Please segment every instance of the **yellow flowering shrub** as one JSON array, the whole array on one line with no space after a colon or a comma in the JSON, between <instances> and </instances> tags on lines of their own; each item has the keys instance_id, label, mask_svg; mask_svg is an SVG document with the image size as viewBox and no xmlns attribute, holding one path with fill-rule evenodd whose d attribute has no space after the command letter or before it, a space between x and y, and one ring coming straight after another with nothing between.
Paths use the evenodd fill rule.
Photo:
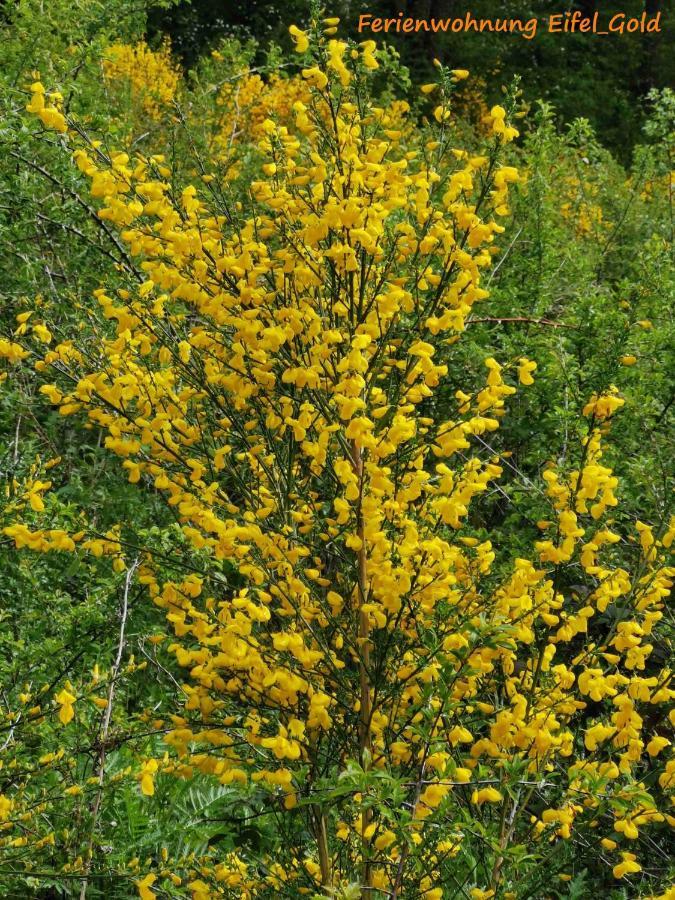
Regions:
<instances>
[{"instance_id":1,"label":"yellow flowering shrub","mask_svg":"<svg viewBox=\"0 0 675 900\"><path fill-rule=\"evenodd\" d=\"M330 19L321 33L290 30L303 61L302 80L244 78L240 99L264 160L246 203L190 183L177 192L163 159L102 150L71 133L75 163L89 181L100 218L115 230L137 266L138 281L97 289L98 326L75 340L45 344L33 330L38 371L54 377L41 391L62 412L98 426L131 483L164 497L194 555L194 569L171 579L151 546L143 550L138 577L166 616L170 654L184 673L184 704L166 735L167 757L140 759L136 775L142 794L151 797L159 771L189 779L196 774L263 793L280 824L273 848L260 855L229 852L196 868L187 885L192 897L297 895L440 898L453 889L453 862L466 840L477 841L488 862L470 877L474 897L512 891L518 875L516 846L552 844L592 833L614 845L604 847L616 880L638 873L641 832L675 823L669 811L675 778L665 731L673 698L670 668L652 660L674 571L667 560L675 528L615 522L618 480L603 458L609 425L623 401L614 389L589 398L576 469L551 465L542 474L550 517L530 555L498 566L499 547L478 534L471 515L500 477L503 461L487 443L505 414L508 398L534 381L534 361L486 359L478 388L458 384L453 353L475 305L487 296L484 277L519 172L503 162L504 146L518 136L503 105L485 113L489 142L481 155L454 146L451 129L454 74L441 68L432 125L411 144L368 96L369 78L378 65L376 48L334 39ZM138 867L137 892L151 900L172 878L159 862ZM65 688L56 699L64 726L73 717L73 694ZM455 383L453 404L438 404L438 387ZM5 532L20 546L42 549L16 528ZM236 88L228 86L225 101L236 104ZM629 568L616 545L628 545Z\"/></svg>"},{"instance_id":2,"label":"yellow flowering shrub","mask_svg":"<svg viewBox=\"0 0 675 900\"><path fill-rule=\"evenodd\" d=\"M209 136L207 143L210 164L231 163L239 150L250 151L251 145L256 146L264 138L266 123L271 120L284 123L291 133L295 133L295 120L294 109L297 104L307 105L311 99L311 86L322 83L325 74L315 67L303 71L302 75L286 76L274 73L266 77L247 71L231 78L218 90L214 109L207 117ZM410 106L406 100L393 100L377 111L383 129L398 133L397 139L413 140L413 124L409 116ZM324 120L329 114L329 110L325 108L316 111ZM198 124L188 116L188 127Z\"/></svg>"},{"instance_id":3,"label":"yellow flowering shrub","mask_svg":"<svg viewBox=\"0 0 675 900\"><path fill-rule=\"evenodd\" d=\"M259 141L263 135L263 123L272 116L276 117L281 121L289 121L292 117L292 105L297 102L308 102L310 95L306 80L299 76L284 77L273 73L266 81L256 73L247 72L228 82L220 89L216 101L216 106L220 112L214 144L217 151L226 151L236 140Z\"/></svg>"},{"instance_id":4,"label":"yellow flowering shrub","mask_svg":"<svg viewBox=\"0 0 675 900\"><path fill-rule=\"evenodd\" d=\"M602 206L597 203L593 202L598 193L598 186L587 180L582 181L578 176L569 176L565 179L564 194L566 198L561 205L561 212L564 218L571 222L579 236L599 236L606 232L608 225L604 218Z\"/></svg>"},{"instance_id":5,"label":"yellow flowering shrub","mask_svg":"<svg viewBox=\"0 0 675 900\"><path fill-rule=\"evenodd\" d=\"M176 97L180 77L178 67L172 58L170 44L166 40L156 52L150 48L145 42L141 41L134 45L116 43L107 48L102 61L103 75L109 90L120 92L122 96L128 91L132 105L141 109L149 119L158 121Z\"/></svg>"}]
</instances>

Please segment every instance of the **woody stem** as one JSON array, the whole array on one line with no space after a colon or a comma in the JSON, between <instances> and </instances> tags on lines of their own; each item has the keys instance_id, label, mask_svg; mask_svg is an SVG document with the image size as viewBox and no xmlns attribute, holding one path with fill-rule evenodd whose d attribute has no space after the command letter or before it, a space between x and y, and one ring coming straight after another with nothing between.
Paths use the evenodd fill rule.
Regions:
<instances>
[{"instance_id":1,"label":"woody stem","mask_svg":"<svg viewBox=\"0 0 675 900\"><path fill-rule=\"evenodd\" d=\"M357 560L358 620L360 703L359 753L362 766L367 767L371 750L370 728L371 706L371 688L368 675L370 663L369 633L370 627L367 613L364 609L368 596L365 534L362 507L363 477L363 461L360 447L353 441L352 446L353 469L358 480L360 493L357 514L357 535L360 541ZM364 864L363 883L364 896L368 896L371 878L367 840L363 839ZM370 810L365 809L362 816L362 835L371 821Z\"/></svg>"}]
</instances>

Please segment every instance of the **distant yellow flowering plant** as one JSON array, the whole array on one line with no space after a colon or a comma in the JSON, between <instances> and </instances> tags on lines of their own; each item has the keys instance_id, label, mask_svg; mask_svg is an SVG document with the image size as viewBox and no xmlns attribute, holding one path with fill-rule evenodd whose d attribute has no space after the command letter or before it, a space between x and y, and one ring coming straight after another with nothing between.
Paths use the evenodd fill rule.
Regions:
<instances>
[{"instance_id":1,"label":"distant yellow flowering plant","mask_svg":"<svg viewBox=\"0 0 675 900\"><path fill-rule=\"evenodd\" d=\"M605 435L623 400L614 389L589 398L575 470L552 465L542 474L550 516L529 556L497 564L498 547L477 533L471 514L502 474L502 459L483 440L499 428L509 397L535 380L535 361L486 359L479 388L455 390L452 404L440 403L438 388L454 376L454 349L476 305L488 295L483 282L519 171L503 162L503 148L518 136L505 105L485 113L489 142L480 156L453 145L452 90L465 71L440 69L432 123L410 143L368 96L379 53L373 41L355 45L335 38L336 19L290 32L303 66L288 110L252 122L264 160L247 202L232 200L212 182L175 189L165 159L111 152L70 132L75 163L90 182L100 218L117 231L139 278L95 291L99 325L75 340L45 345L37 321L19 343L0 344L10 362L35 349L38 370L54 379L41 390L61 413L85 418L101 430L132 484L165 497L195 558L194 571L172 579L148 546L139 566L139 578L166 617L172 656L185 673L185 701L164 739L171 754L139 761L137 777L142 795L153 796L159 771L188 779L198 773L263 795L279 826L271 847L258 853L229 852L201 864L188 884L192 897L332 896L441 899L463 882L474 897L518 896L519 865L526 851L557 865L548 848L569 840L592 844L617 880L641 872L642 834L675 824L671 811L675 769L667 732L673 720L671 670L652 658L674 572L667 559L675 528L612 522L619 481L603 460ZM151 860L135 881L138 894L151 900L178 877ZM29 111L60 132L68 128L56 100L34 85ZM55 698L65 727L74 716L74 695L66 688ZM274 98L281 81L262 87L249 77L240 87ZM43 549L15 526L4 531L20 546ZM614 554L616 544L632 548L631 568Z\"/></svg>"},{"instance_id":2,"label":"distant yellow flowering plant","mask_svg":"<svg viewBox=\"0 0 675 900\"><path fill-rule=\"evenodd\" d=\"M140 42L135 45L116 43L107 48L102 63L104 77L108 87L130 91L132 106L139 108L152 120L159 120L165 110L175 99L179 81L179 70L171 55L171 49L167 40L158 50L154 51L144 42Z\"/></svg>"},{"instance_id":3,"label":"distant yellow flowering plant","mask_svg":"<svg viewBox=\"0 0 675 900\"><path fill-rule=\"evenodd\" d=\"M247 143L259 141L263 135L263 124L271 115L282 121L291 121L293 103L309 101L309 88L306 80L299 76L287 77L272 75L266 80L256 73L245 72L228 82L219 90L216 102L217 113L214 124L214 135L209 148L211 162L226 161L233 155L233 147L243 141Z\"/></svg>"}]
</instances>

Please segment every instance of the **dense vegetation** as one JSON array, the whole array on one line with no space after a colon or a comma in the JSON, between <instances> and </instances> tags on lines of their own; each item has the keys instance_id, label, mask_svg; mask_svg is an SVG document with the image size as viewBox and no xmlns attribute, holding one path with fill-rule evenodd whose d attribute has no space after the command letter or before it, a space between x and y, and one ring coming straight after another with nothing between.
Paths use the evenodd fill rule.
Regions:
<instances>
[{"instance_id":1,"label":"dense vegetation","mask_svg":"<svg viewBox=\"0 0 675 900\"><path fill-rule=\"evenodd\" d=\"M590 120L603 143L610 145L625 165L630 163L630 148L640 140L640 131L651 105L646 101L649 90L675 85L675 62L672 51L675 34L675 19L669 0L578 0L559 4L548 0L479 0L464 4L449 0L338 0L330 6L330 15L341 16L341 33L357 40L385 38L383 34L358 33L360 16L369 14L373 19L395 17L431 20L465 19L468 11L475 21L519 19L523 24L537 18L536 38L526 32L468 31L446 32L420 31L404 34L391 31L385 37L398 51L417 84L429 80L435 57L451 67L460 66L471 70L474 94L483 96L490 105L499 101L500 86L517 73L521 76L525 102L530 105L543 98L553 104L562 123L582 115ZM225 4L218 0L185 0L151 12L149 19L150 34L157 39L168 32L176 50L190 67L198 56L223 37L254 38L257 45L257 64L261 64L270 42L289 50L288 25L306 18L306 0L238 0ZM591 21L596 14L598 31L606 29L613 17L640 18L644 13L650 20L660 14L660 30L648 33L589 34L578 29L567 33L548 30L549 16L569 17L575 12Z\"/></svg>"},{"instance_id":2,"label":"dense vegetation","mask_svg":"<svg viewBox=\"0 0 675 900\"><path fill-rule=\"evenodd\" d=\"M0 896L10 898L326 897L445 898L673 897L674 794L672 644L673 519L675 98L662 68L644 103L618 43L608 57L616 108L591 91L595 124L573 116L570 90L555 109L542 80L502 80L527 61L488 42L444 47L449 64L406 67L404 44L348 43L349 25L297 1L283 12L283 29L267 35L262 4L251 4L247 33L229 20L200 30L180 5L17 0L3 6L0 106L0 452L3 488L0 523ZM617 148L617 109L624 105L632 144ZM664 50L632 44L634 56ZM546 66L562 65L551 44Z\"/></svg>"}]
</instances>

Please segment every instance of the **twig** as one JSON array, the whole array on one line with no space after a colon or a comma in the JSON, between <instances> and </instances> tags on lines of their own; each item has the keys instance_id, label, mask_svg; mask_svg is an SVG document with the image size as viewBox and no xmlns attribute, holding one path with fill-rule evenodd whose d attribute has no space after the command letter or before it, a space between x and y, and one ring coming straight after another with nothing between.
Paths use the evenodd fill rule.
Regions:
<instances>
[{"instance_id":1,"label":"twig","mask_svg":"<svg viewBox=\"0 0 675 900\"><path fill-rule=\"evenodd\" d=\"M519 228L509 246L500 259L492 271L488 280L487 285L488 287L513 248L522 232L523 228Z\"/></svg>"},{"instance_id":2,"label":"twig","mask_svg":"<svg viewBox=\"0 0 675 900\"><path fill-rule=\"evenodd\" d=\"M0 747L0 752L3 752L9 745L12 742L14 734L14 726L10 730L6 739Z\"/></svg>"},{"instance_id":3,"label":"twig","mask_svg":"<svg viewBox=\"0 0 675 900\"><path fill-rule=\"evenodd\" d=\"M558 322L543 318L536 318L517 316L519 317L487 317L473 318L465 322L466 325L489 322L492 323L524 323L542 325L559 328L566 328L577 329L578 326L567 323Z\"/></svg>"},{"instance_id":4,"label":"twig","mask_svg":"<svg viewBox=\"0 0 675 900\"><path fill-rule=\"evenodd\" d=\"M131 582L134 572L141 561L137 557L126 573L120 617L120 629L116 656L112 667L106 706L104 712L99 733L99 747L97 765L98 788L92 809L92 819L88 849L84 864L85 870L80 892L80 900L85 900L91 863L94 838L102 797L105 770L106 748L112 712L116 680L121 664L125 641L125 632L129 605L128 601Z\"/></svg>"},{"instance_id":5,"label":"twig","mask_svg":"<svg viewBox=\"0 0 675 900\"><path fill-rule=\"evenodd\" d=\"M20 154L14 151L10 151L10 155L41 174L60 189L66 191L90 216L104 232L119 252L127 268L139 281L143 281L143 276L136 267L115 234L97 214L95 210L91 207L80 197L78 193L68 186L62 183L43 167Z\"/></svg>"},{"instance_id":6,"label":"twig","mask_svg":"<svg viewBox=\"0 0 675 900\"><path fill-rule=\"evenodd\" d=\"M267 74L278 69L288 68L297 65L294 63L281 63L274 67L267 65L247 69L235 75L224 79L209 88L207 92L212 93L217 91L226 84L240 80L252 74L261 72Z\"/></svg>"},{"instance_id":7,"label":"twig","mask_svg":"<svg viewBox=\"0 0 675 900\"><path fill-rule=\"evenodd\" d=\"M13 457L13 465L16 466L18 462L19 456L19 442L20 430L22 418L20 412L17 418L14 440Z\"/></svg>"}]
</instances>

